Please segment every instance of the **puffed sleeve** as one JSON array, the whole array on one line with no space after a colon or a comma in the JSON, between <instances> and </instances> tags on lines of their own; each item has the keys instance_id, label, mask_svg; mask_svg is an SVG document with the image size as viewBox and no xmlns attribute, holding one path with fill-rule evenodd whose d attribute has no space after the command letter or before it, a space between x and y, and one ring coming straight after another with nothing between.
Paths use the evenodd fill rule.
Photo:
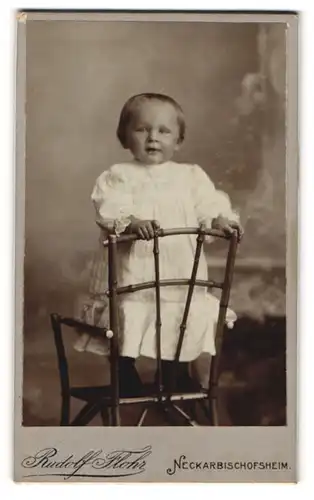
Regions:
<instances>
[{"instance_id":1,"label":"puffed sleeve","mask_svg":"<svg viewBox=\"0 0 314 500\"><path fill-rule=\"evenodd\" d=\"M96 221L100 223L103 227L109 231L114 231L118 234L122 233L130 223L130 217L133 211L133 199L131 190L126 178L123 174L123 170L118 165L114 165L109 169L101 174L96 181L91 197L96 211Z\"/></svg>"},{"instance_id":2,"label":"puffed sleeve","mask_svg":"<svg viewBox=\"0 0 314 500\"><path fill-rule=\"evenodd\" d=\"M197 165L193 165L192 170L192 185L194 205L199 224L203 223L210 228L213 219L219 216L222 216L238 223L239 219L239 214L234 210L232 208L229 196L224 192L216 189L213 183L203 169Z\"/></svg>"}]
</instances>

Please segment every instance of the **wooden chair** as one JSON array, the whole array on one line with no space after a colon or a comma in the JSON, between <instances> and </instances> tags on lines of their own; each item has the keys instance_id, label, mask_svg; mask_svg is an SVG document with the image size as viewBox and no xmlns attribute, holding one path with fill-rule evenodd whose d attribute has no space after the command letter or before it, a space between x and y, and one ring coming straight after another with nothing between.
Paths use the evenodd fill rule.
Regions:
<instances>
[{"instance_id":1,"label":"wooden chair","mask_svg":"<svg viewBox=\"0 0 314 500\"><path fill-rule=\"evenodd\" d=\"M153 252L155 272L155 280L148 282L119 287L117 281L117 245L139 239L136 235L109 235L103 246L108 247L109 282L108 286L110 330L85 324L74 319L63 317L57 314L51 314L51 321L57 353L61 387L62 404L60 426L85 426L98 414L102 415L104 425L121 426L120 408L126 405L140 404L144 406L136 425L142 426L151 406L158 407L170 425L177 425L174 415L180 416L187 425L199 425L196 419L195 409L198 404L205 413L209 425L219 425L218 403L219 389L218 382L222 343L234 267L238 243L238 235L236 231L229 235L217 230L201 228L180 228L155 231ZM162 321L160 307L160 288L173 285L188 286L188 291L173 366L175 374L179 360L192 298L195 286L221 289L221 295L215 340L216 353L211 362L208 389L200 389L193 392L165 392L162 383L161 342L161 333ZM156 339L157 385L146 384L144 395L136 397L119 397L119 379L118 362L119 352L118 295L151 288L155 288L156 306ZM80 387L71 387L68 364L62 334L62 325L71 327L96 337L108 337L110 345L110 384L106 386ZM190 279L161 280L159 268L159 238L183 234L197 234L197 242L192 271ZM205 236L228 240L229 245L223 282L196 279L199 261ZM70 402L72 397L85 402L82 410L70 422ZM190 411L185 411L179 404L188 400Z\"/></svg>"}]
</instances>

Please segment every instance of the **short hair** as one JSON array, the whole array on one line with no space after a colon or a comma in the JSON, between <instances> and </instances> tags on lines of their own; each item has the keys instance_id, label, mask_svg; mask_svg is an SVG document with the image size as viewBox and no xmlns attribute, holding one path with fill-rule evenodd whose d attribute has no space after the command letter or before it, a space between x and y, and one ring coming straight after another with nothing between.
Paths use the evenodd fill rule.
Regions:
<instances>
[{"instance_id":1,"label":"short hair","mask_svg":"<svg viewBox=\"0 0 314 500\"><path fill-rule=\"evenodd\" d=\"M172 105L175 110L177 114L177 118L179 127L179 135L178 142L180 143L184 141L186 128L185 120L183 111L181 107L174 99L169 96L163 94L155 93L142 93L133 96L127 100L123 107L121 112L117 129L117 136L122 146L126 149L128 148L127 141L127 128L130 122L136 108L140 102L147 100L155 100Z\"/></svg>"}]
</instances>

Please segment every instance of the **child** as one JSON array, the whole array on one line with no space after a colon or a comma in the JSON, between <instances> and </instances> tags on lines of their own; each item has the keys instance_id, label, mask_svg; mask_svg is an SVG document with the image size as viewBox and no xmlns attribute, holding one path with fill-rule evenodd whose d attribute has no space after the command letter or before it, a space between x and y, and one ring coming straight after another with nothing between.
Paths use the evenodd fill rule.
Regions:
<instances>
[{"instance_id":1,"label":"child","mask_svg":"<svg viewBox=\"0 0 314 500\"><path fill-rule=\"evenodd\" d=\"M236 229L242 234L237 215L233 212L227 195L215 189L214 184L200 167L196 165L175 163L172 159L181 146L185 136L185 123L182 109L174 100L166 95L148 93L134 96L127 101L122 110L117 131L118 138L123 147L131 152L133 157L131 161L114 165L102 173L97 180L92 194L97 220L104 229L100 240L106 239L106 231L115 231L117 235L126 232L137 234L141 239L133 243L118 245L118 286L154 280L153 247L154 228L197 227L201 224L230 232ZM139 394L141 389L141 382L135 367L135 360L141 355L156 359L155 304L155 289L150 289L120 296L119 304L121 345L119 363L120 375L120 395ZM214 334L218 315L219 303L204 287L195 287L181 353L176 388L181 391L191 380L188 374L188 364L203 352L215 354ZM161 351L163 363L164 383L167 387L174 357L187 294L187 287L181 286L161 287ZM196 235L180 235L160 238L160 279L190 278L196 243ZM90 300L84 303L81 320L102 326L108 325L108 303L104 295L107 284L107 255L102 246L94 264ZM105 342L97 342L85 335L80 338L76 348L105 354L107 350ZM204 251L200 258L197 279L207 279L207 266ZM236 315L228 309L228 321L235 321Z\"/></svg>"}]
</instances>

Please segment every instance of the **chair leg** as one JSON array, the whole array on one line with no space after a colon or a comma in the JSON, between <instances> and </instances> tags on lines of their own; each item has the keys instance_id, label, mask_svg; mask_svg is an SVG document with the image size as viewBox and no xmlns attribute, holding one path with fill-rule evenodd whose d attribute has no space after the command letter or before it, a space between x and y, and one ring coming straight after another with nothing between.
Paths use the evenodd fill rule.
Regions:
<instances>
[{"instance_id":1,"label":"chair leg","mask_svg":"<svg viewBox=\"0 0 314 500\"><path fill-rule=\"evenodd\" d=\"M192 401L185 401L183 405L184 409L193 421L197 422L197 404L196 406L197 401Z\"/></svg>"},{"instance_id":2,"label":"chair leg","mask_svg":"<svg viewBox=\"0 0 314 500\"><path fill-rule=\"evenodd\" d=\"M213 421L212 404L210 399L208 399L207 402L204 400L199 400L198 402L204 414L207 419L210 426L213 425Z\"/></svg>"},{"instance_id":3,"label":"chair leg","mask_svg":"<svg viewBox=\"0 0 314 500\"><path fill-rule=\"evenodd\" d=\"M213 398L210 398L209 403L209 408L212 424L214 426L219 426L218 409L218 404L217 397Z\"/></svg>"},{"instance_id":4,"label":"chair leg","mask_svg":"<svg viewBox=\"0 0 314 500\"><path fill-rule=\"evenodd\" d=\"M61 413L60 426L66 426L70 425L70 395L68 394L64 394L63 392L62 396L61 409Z\"/></svg>"},{"instance_id":5,"label":"chair leg","mask_svg":"<svg viewBox=\"0 0 314 500\"><path fill-rule=\"evenodd\" d=\"M98 413L101 413L102 403L100 402L88 402L74 419L71 424L73 426L84 426L88 425Z\"/></svg>"},{"instance_id":6,"label":"chair leg","mask_svg":"<svg viewBox=\"0 0 314 500\"><path fill-rule=\"evenodd\" d=\"M137 422L136 426L138 426L138 427L143 425L145 419L148 412L148 407L145 407L147 408L143 408L145 409L141 411L141 414Z\"/></svg>"},{"instance_id":7,"label":"chair leg","mask_svg":"<svg viewBox=\"0 0 314 500\"><path fill-rule=\"evenodd\" d=\"M110 422L110 413L107 406L102 406L100 410L100 413L103 427L104 426L108 426Z\"/></svg>"},{"instance_id":8,"label":"chair leg","mask_svg":"<svg viewBox=\"0 0 314 500\"><path fill-rule=\"evenodd\" d=\"M175 411L181 416L188 425L193 426L198 426L199 424L193 419L191 415L187 414L184 410L177 405L175 404L172 405L172 406Z\"/></svg>"},{"instance_id":9,"label":"chair leg","mask_svg":"<svg viewBox=\"0 0 314 500\"><path fill-rule=\"evenodd\" d=\"M88 419L91 411L94 407L94 403L89 402L84 405L78 413L73 420L70 425L73 426L83 426L88 425L89 421Z\"/></svg>"},{"instance_id":10,"label":"chair leg","mask_svg":"<svg viewBox=\"0 0 314 500\"><path fill-rule=\"evenodd\" d=\"M177 420L174 417L171 410L171 405L165 402L166 403L158 403L157 406L158 410L160 411L162 415L165 419L167 423L171 426L177 426L178 424Z\"/></svg>"}]
</instances>

